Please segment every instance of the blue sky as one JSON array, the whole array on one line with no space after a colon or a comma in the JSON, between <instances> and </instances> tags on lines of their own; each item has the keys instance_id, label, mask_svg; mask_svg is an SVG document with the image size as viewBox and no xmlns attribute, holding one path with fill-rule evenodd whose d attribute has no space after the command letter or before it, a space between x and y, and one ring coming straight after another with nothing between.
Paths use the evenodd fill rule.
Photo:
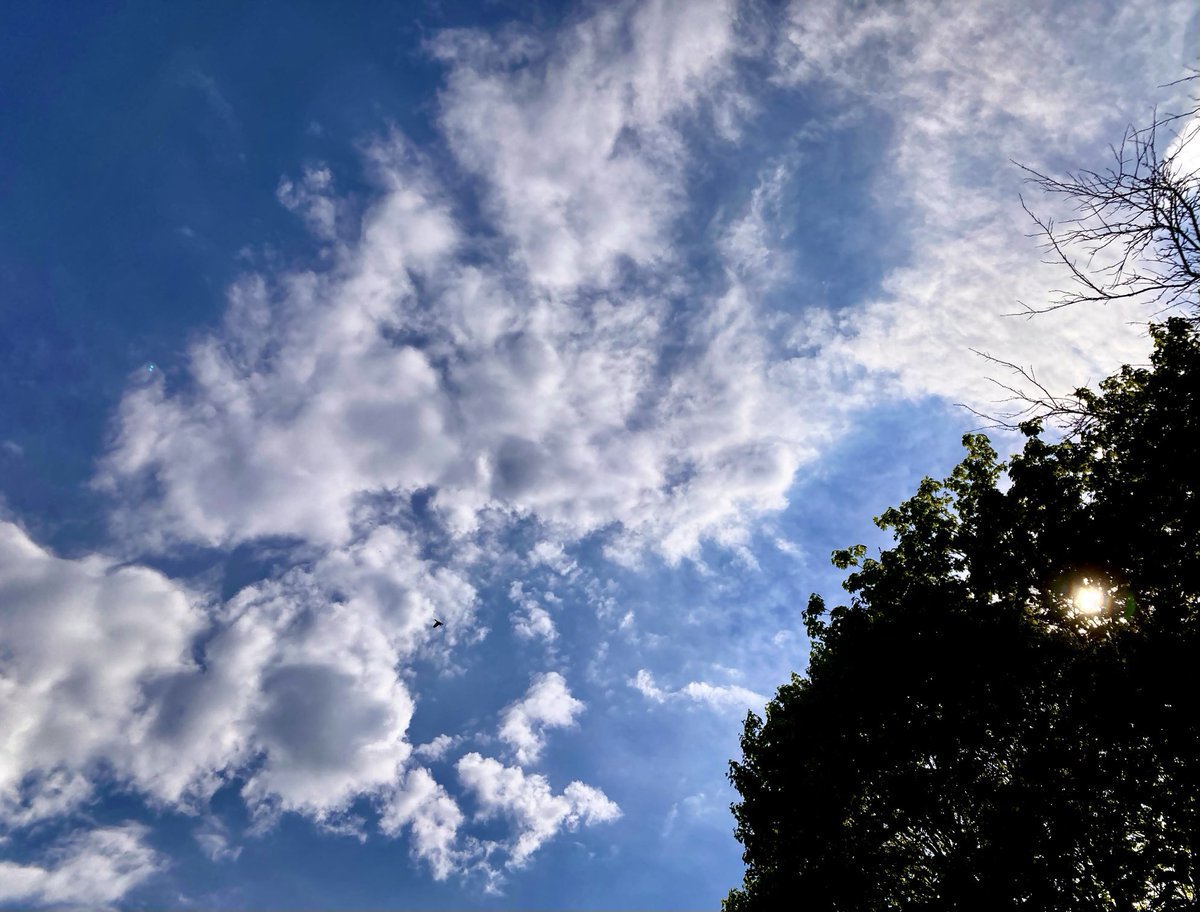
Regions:
<instances>
[{"instance_id":1,"label":"blue sky","mask_svg":"<svg viewBox=\"0 0 1200 912\"><path fill-rule=\"evenodd\" d=\"M828 552L854 542L884 543L869 519L957 461L959 436L976 424L957 402L987 410L998 396L976 349L1034 368L1048 386L1069 389L1146 355L1141 309L1065 309L1032 322L1009 316L1018 301L1043 302L1063 277L1041 261L1019 201L1018 160L1042 170L1100 166L1125 127L1181 100L1167 84L1197 65L1198 16L1189 2L951 4L802 2L430 3L8 3L0 19L0 904L144 907L712 908L742 874L724 774L745 717L807 660L801 613L809 592L838 593Z\"/></svg>"}]
</instances>

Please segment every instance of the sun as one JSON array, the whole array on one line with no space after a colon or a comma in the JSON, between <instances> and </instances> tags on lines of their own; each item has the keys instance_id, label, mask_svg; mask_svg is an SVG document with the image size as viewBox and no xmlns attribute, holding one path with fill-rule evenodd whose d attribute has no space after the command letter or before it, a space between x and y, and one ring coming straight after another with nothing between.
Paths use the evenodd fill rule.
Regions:
<instances>
[{"instance_id":1,"label":"sun","mask_svg":"<svg viewBox=\"0 0 1200 912\"><path fill-rule=\"evenodd\" d=\"M1072 596L1073 605L1078 613L1092 615L1100 613L1105 604L1105 594L1103 590L1095 586L1085 584L1076 587Z\"/></svg>"}]
</instances>

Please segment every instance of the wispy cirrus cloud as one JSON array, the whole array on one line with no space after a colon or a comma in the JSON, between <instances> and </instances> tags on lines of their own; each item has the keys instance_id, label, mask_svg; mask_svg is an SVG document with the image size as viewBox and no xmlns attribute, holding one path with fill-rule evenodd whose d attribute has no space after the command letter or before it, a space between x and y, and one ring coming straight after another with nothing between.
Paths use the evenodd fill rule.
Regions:
<instances>
[{"instance_id":1,"label":"wispy cirrus cloud","mask_svg":"<svg viewBox=\"0 0 1200 912\"><path fill-rule=\"evenodd\" d=\"M1053 388L1068 389L1101 378L1119 364L1145 356L1144 310L1113 307L1041 315L1034 326L1007 315L1020 310L1018 300L1040 305L1064 276L1044 263L1036 242L1014 243L1033 227L1016 202L1022 177L1013 160L1047 171L1104 164L1110 143L1129 125L1149 121L1151 100L1164 100L1160 88L1197 59L1184 37L1196 12L1186 4L1042 4L1001 8L978 4L967 10L941 2L843 4L831 2L791 3L776 51L777 79L803 90L805 86L836 87L847 103L888 121L893 136L874 182L881 213L909 243L907 261L891 264L878 293L849 310L814 315L793 341L798 348L818 348L824 368L862 369L882 383L879 395L938 396L984 408L997 396L973 350L986 350L1017 363L1035 365L1040 378ZM1032 207L1051 211L1058 201L1030 199Z\"/></svg>"},{"instance_id":2,"label":"wispy cirrus cloud","mask_svg":"<svg viewBox=\"0 0 1200 912\"><path fill-rule=\"evenodd\" d=\"M748 708L755 709L766 704L766 697L740 685L732 684L715 685L707 682L698 681L690 682L674 690L664 689L657 684L652 674L647 669L640 669L628 683L648 699L657 703L672 701L688 701L705 705L710 708L720 710L731 709L742 711Z\"/></svg>"}]
</instances>

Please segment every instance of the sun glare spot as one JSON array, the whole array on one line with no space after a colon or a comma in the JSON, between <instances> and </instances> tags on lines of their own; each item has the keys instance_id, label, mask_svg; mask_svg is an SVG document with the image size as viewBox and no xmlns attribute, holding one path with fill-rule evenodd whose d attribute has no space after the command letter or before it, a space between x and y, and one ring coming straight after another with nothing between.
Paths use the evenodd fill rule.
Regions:
<instances>
[{"instance_id":1,"label":"sun glare spot","mask_svg":"<svg viewBox=\"0 0 1200 912\"><path fill-rule=\"evenodd\" d=\"M1076 611L1083 614L1098 614L1102 610L1105 599L1104 593L1100 588L1089 585L1081 585L1075 589L1072 600Z\"/></svg>"}]
</instances>

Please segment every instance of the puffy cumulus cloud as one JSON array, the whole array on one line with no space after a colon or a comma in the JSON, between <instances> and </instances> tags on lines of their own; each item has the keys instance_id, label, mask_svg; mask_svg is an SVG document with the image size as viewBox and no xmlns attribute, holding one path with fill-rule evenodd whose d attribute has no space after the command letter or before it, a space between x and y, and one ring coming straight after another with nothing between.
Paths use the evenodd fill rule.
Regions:
<instances>
[{"instance_id":1,"label":"puffy cumulus cloud","mask_svg":"<svg viewBox=\"0 0 1200 912\"><path fill-rule=\"evenodd\" d=\"M277 796L284 808L320 814L327 809L341 809L356 795L383 787L394 779L412 749L403 739L412 714L412 701L405 687L391 673L365 685L350 672L330 663L291 662L282 663L262 676L260 701L251 720L257 743L267 755L264 767L254 773L242 793L253 801ZM368 674L379 671L378 664L366 657L360 667Z\"/></svg>"},{"instance_id":2,"label":"puffy cumulus cloud","mask_svg":"<svg viewBox=\"0 0 1200 912\"><path fill-rule=\"evenodd\" d=\"M517 635L526 640L539 639L548 643L554 642L558 635L552 618L544 606L534 597L526 592L520 581L515 581L511 584L508 595L511 601L520 608L520 612L512 615L512 626Z\"/></svg>"},{"instance_id":3,"label":"puffy cumulus cloud","mask_svg":"<svg viewBox=\"0 0 1200 912\"><path fill-rule=\"evenodd\" d=\"M216 784L215 774L230 766L246 768L243 796L259 812L297 811L323 821L345 808L354 798L390 787L412 751L405 737L413 709L413 699L398 674L398 666L422 650L432 614L467 624L475 591L453 572L431 569L419 558L410 539L389 527L379 527L362 540L275 579L248 587L229 601L204 648L204 669L169 676L151 689L154 710L145 724L151 736L128 761L140 780L168 800L179 800L189 789L204 792Z\"/></svg>"},{"instance_id":4,"label":"puffy cumulus cloud","mask_svg":"<svg viewBox=\"0 0 1200 912\"><path fill-rule=\"evenodd\" d=\"M409 770L403 781L385 797L379 827L385 834L394 835L405 827L409 828L413 856L429 864L435 879L443 880L462 866L467 851L457 845L458 832L464 818L458 806L427 769L418 767Z\"/></svg>"},{"instance_id":5,"label":"puffy cumulus cloud","mask_svg":"<svg viewBox=\"0 0 1200 912\"><path fill-rule=\"evenodd\" d=\"M405 738L414 703L399 670L424 648L430 616L448 620L442 642L469 635L475 592L463 576L485 532L532 516L545 531L530 560L568 579L577 571L561 544L601 530L613 536L612 554L632 559L647 544L673 560L695 553L704 537L738 543L758 512L780 508L812 428L781 420L796 392L773 381L759 312L736 281L709 290L661 274L687 182L682 124L701 115L729 126L736 16L728 2L679 7L654 2L601 9L534 50L462 33L436 42L449 71L441 118L459 165L481 177L492 221L478 233L460 218L435 169L396 134L365 149L378 195L357 226L347 226L332 174L321 167L280 183L277 196L326 243L321 268L248 275L229 289L224 323L192 344L178 388L154 372L133 381L114 418L112 443L95 482L114 497L113 531L130 553L166 549L183 540L222 548L272 535L306 542L304 563L205 612L193 611L163 578L137 569L79 570L80 587L160 586L154 611L114 628L140 601L75 625L94 639L79 647L20 661L57 669L12 706L37 722L6 727L10 784L42 782L11 800L29 821L82 800L93 761L156 802L197 806L234 775L259 821L292 810L334 827L356 797L384 800L386 829L413 833L414 851L442 877L459 864L454 807L423 773L402 774L413 750ZM615 805L579 782L555 796L539 777L513 779L497 794L466 763L467 778L520 823L518 863L559 828L614 817ZM500 731L521 763L536 762L549 728L571 724L582 708L558 674L548 674L505 712ZM424 534L387 513L408 509L417 496L444 533L450 571L424 560ZM38 634L6 647L23 657L55 638L53 610L30 625ZM548 641L555 633L548 612L529 611L524 630ZM645 287L616 289L625 262L645 271ZM517 121L483 143L493 113ZM76 707L82 721L69 740L63 707ZM97 712L70 694L86 683ZM45 579L74 580L60 568Z\"/></svg>"},{"instance_id":6,"label":"puffy cumulus cloud","mask_svg":"<svg viewBox=\"0 0 1200 912\"><path fill-rule=\"evenodd\" d=\"M715 685L705 682L691 682L675 690L666 690L658 686L652 674L647 669L641 669L628 683L647 698L658 703L670 701L689 701L705 705L713 709L724 710L731 709L741 711L766 705L766 697L742 686L733 684Z\"/></svg>"},{"instance_id":7,"label":"puffy cumulus cloud","mask_svg":"<svg viewBox=\"0 0 1200 912\"><path fill-rule=\"evenodd\" d=\"M703 538L739 544L756 515L781 508L794 471L828 430L830 408L771 361L767 317L736 279L691 288L662 258L680 212L673 195L687 173L682 147L680 122L715 101L730 80L736 17L729 3L676 6L652 3L605 8L565 30L539 52L524 55L479 35L444 36L436 45L450 67L442 114L460 164L478 171L496 203L493 228L546 265L523 265L462 224L430 168L396 135L374 144L368 154L379 198L321 271L248 276L231 289L224 328L193 345L188 362L189 384L175 392L151 374L125 396L115 422L113 445L96 482L125 499L115 523L125 540L154 548L182 539L220 545L275 534L336 548L355 537L371 497L431 493L432 512L456 536L473 534L484 516L535 516L557 542L604 530L613 537L611 554L633 561L647 544L673 561L696 553ZM636 287L604 287L617 262L630 260L648 267ZM331 182L317 172L280 192L290 206L309 183L326 194ZM578 253L556 251L541 235L577 246ZM500 131L492 116L516 118Z\"/></svg>"},{"instance_id":8,"label":"puffy cumulus cloud","mask_svg":"<svg viewBox=\"0 0 1200 912\"><path fill-rule=\"evenodd\" d=\"M442 733L436 736L430 741L415 747L413 751L413 756L430 761L437 761L443 759L449 751L460 743L461 738Z\"/></svg>"},{"instance_id":9,"label":"puffy cumulus cloud","mask_svg":"<svg viewBox=\"0 0 1200 912\"><path fill-rule=\"evenodd\" d=\"M510 854L509 867L521 868L539 847L562 829L575 830L580 826L616 820L621 814L620 808L599 790L578 781L571 782L559 795L554 793L545 777L535 774L527 774L519 768L505 766L496 760L473 752L461 757L456 766L460 782L473 793L479 806L478 816L485 819L501 814L511 820L517 832L508 846Z\"/></svg>"},{"instance_id":10,"label":"puffy cumulus cloud","mask_svg":"<svg viewBox=\"0 0 1200 912\"><path fill-rule=\"evenodd\" d=\"M97 768L155 801L197 807L233 772L245 778L241 794L260 817L291 810L330 822L358 796L380 793L392 786L412 751L405 738L414 703L397 670L422 649L432 613L469 625L475 591L454 573L428 567L407 537L386 526L303 567L245 589L210 616L192 607L183 591L157 573L92 556L78 560L54 558L8 522L0 527L0 637L3 644L0 791L5 826L23 826L69 811L91 795L90 777Z\"/></svg>"},{"instance_id":11,"label":"puffy cumulus cloud","mask_svg":"<svg viewBox=\"0 0 1200 912\"><path fill-rule=\"evenodd\" d=\"M1145 124L1162 85L1178 78L1195 57L1185 38L1192 3L1109 2L1006 5L973 4L969 9L939 0L854 4L819 0L791 3L777 48L777 79L800 88L837 86L847 106L863 108L886 120L892 133L874 182L881 218L893 222L896 235L907 239L910 255L884 278L882 293L860 306L798 328L792 341L798 350L817 351L821 369L848 371L864 368L883 383L884 394L937 395L984 408L997 397L973 348L1035 368L1050 388L1069 389L1105 375L1121 363L1142 358L1147 348L1144 332L1130 322L1147 319L1150 311L1133 307L1077 308L1039 317L1035 326L1006 315L1019 309L1018 300L1039 306L1064 275L1044 263L1034 241L1016 243L1032 226L1015 202L1021 177L1012 160L1053 172L1069 167L1103 166L1110 143L1131 122ZM1031 205L1049 215L1060 215L1055 201L1034 198ZM795 362L795 370L810 370L811 363Z\"/></svg>"},{"instance_id":12,"label":"puffy cumulus cloud","mask_svg":"<svg viewBox=\"0 0 1200 912\"><path fill-rule=\"evenodd\" d=\"M684 206L682 179L686 149L672 119L703 104L730 110L732 66L738 43L734 0L701 0L683 5L652 0L638 4L625 2L602 6L546 43L521 32L492 36L473 31L444 33L433 44L434 51L452 67L442 97L442 124L458 159L485 179L490 206L534 284L562 291L610 279L623 260L646 266L671 257L669 228Z\"/></svg>"},{"instance_id":13,"label":"puffy cumulus cloud","mask_svg":"<svg viewBox=\"0 0 1200 912\"><path fill-rule=\"evenodd\" d=\"M163 868L163 861L157 852L145 843L146 829L133 823L122 826L99 828L77 834L55 846L39 864L22 864L0 860L0 903L13 904L93 907L118 901L134 888Z\"/></svg>"},{"instance_id":14,"label":"puffy cumulus cloud","mask_svg":"<svg viewBox=\"0 0 1200 912\"><path fill-rule=\"evenodd\" d=\"M556 672L547 672L536 677L524 697L505 709L499 731L500 738L512 746L518 763L524 765L536 762L545 746L544 732L548 729L573 725L576 716L585 708L583 702L572 696L562 675Z\"/></svg>"},{"instance_id":15,"label":"puffy cumulus cloud","mask_svg":"<svg viewBox=\"0 0 1200 912\"><path fill-rule=\"evenodd\" d=\"M127 751L131 722L143 712L144 688L149 680L194 669L190 651L193 638L206 622L205 614L180 587L152 569L121 565L98 554L75 560L58 558L37 545L15 524L0 521L0 817L16 824L63 812L87 798L90 792L85 773L95 764Z\"/></svg>"},{"instance_id":16,"label":"puffy cumulus cloud","mask_svg":"<svg viewBox=\"0 0 1200 912\"><path fill-rule=\"evenodd\" d=\"M300 273L283 277L275 288L254 276L231 288L225 334L203 339L190 350L190 391L168 397L158 375L124 396L116 421L116 442L96 483L109 489L123 483L135 505L117 515L118 524L132 540L154 547L164 537L220 544L267 535L296 536L328 545L347 542L356 500L368 492L424 488L441 481L447 465L456 470L458 446L445 425L450 408L429 354L389 339L389 332L401 328L394 312L395 300L413 300L412 276L424 274L451 250L457 233L446 212L410 174L388 174L390 191L366 218L360 248L342 254L343 264L331 274ZM159 498L155 506L142 500L138 484L152 481Z\"/></svg>"}]
</instances>

